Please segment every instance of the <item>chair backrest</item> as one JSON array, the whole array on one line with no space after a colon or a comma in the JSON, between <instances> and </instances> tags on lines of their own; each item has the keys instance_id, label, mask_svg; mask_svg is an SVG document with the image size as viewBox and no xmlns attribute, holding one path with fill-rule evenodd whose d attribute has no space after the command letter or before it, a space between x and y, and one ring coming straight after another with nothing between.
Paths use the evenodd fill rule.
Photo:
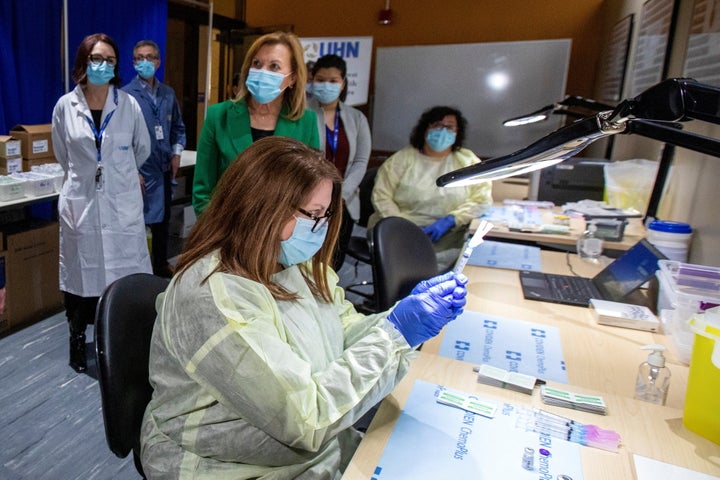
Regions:
<instances>
[{"instance_id":1,"label":"chair backrest","mask_svg":"<svg viewBox=\"0 0 720 480\"><path fill-rule=\"evenodd\" d=\"M438 274L437 260L431 240L419 227L412 222L400 217L387 217L378 221L372 229L373 247L372 251L373 261L373 279L378 312L391 307L395 302L408 295L418 282Z\"/></svg>"},{"instance_id":2,"label":"chair backrest","mask_svg":"<svg viewBox=\"0 0 720 480\"><path fill-rule=\"evenodd\" d=\"M369 217L374 213L374 209L371 198L376 176L379 167L373 167L367 169L365 174L358 187L360 204L360 216L357 223L363 227L367 227Z\"/></svg>"},{"instance_id":3,"label":"chair backrest","mask_svg":"<svg viewBox=\"0 0 720 480\"><path fill-rule=\"evenodd\" d=\"M169 279L139 272L119 279L106 288L99 300L96 312L95 331L95 340L98 368L98 375L107 443L111 451L120 458L124 458L132 451L139 453L140 430L143 414L152 394L152 389L149 382L148 362L151 337L156 317L155 302L157 295L166 289Z\"/></svg>"}]
</instances>

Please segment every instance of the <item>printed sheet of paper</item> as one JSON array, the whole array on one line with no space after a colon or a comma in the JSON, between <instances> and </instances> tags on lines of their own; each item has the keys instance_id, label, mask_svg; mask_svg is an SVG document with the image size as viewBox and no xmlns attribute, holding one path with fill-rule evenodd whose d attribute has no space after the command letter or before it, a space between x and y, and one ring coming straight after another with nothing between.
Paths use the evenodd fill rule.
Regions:
<instances>
[{"instance_id":1,"label":"printed sheet of paper","mask_svg":"<svg viewBox=\"0 0 720 480\"><path fill-rule=\"evenodd\" d=\"M372 479L377 480L432 479L495 479L536 480L540 478L555 478L559 475L566 475L575 480L583 479L579 444L569 442L546 435L526 431L515 427L518 407L507 403L499 402L495 418L489 418L436 402L437 397L444 391L448 391L445 387L418 380L415 384L381 457ZM523 452L526 447L533 448L533 471L522 468Z\"/></svg>"},{"instance_id":2,"label":"printed sheet of paper","mask_svg":"<svg viewBox=\"0 0 720 480\"><path fill-rule=\"evenodd\" d=\"M497 268L520 270L524 270L541 271L541 256L539 247L502 242L490 241L486 240L475 248L468 262L469 265Z\"/></svg>"},{"instance_id":3,"label":"printed sheet of paper","mask_svg":"<svg viewBox=\"0 0 720 480\"><path fill-rule=\"evenodd\" d=\"M634 454L633 459L637 476L637 480L654 480L658 479L669 480L718 480L720 477L713 476L706 474L694 471L681 467Z\"/></svg>"},{"instance_id":4,"label":"printed sheet of paper","mask_svg":"<svg viewBox=\"0 0 720 480\"><path fill-rule=\"evenodd\" d=\"M563 383L568 383L559 330L555 327L465 310L463 314L446 326L440 349L439 355L476 364L487 364L513 372L517 372L543 379Z\"/></svg>"}]
</instances>

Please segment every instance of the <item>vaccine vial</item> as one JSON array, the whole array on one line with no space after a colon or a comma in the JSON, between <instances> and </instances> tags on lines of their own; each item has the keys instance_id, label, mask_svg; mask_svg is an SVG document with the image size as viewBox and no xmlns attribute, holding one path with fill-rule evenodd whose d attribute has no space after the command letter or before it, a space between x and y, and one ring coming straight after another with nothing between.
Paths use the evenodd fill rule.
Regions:
<instances>
[{"instance_id":1,"label":"vaccine vial","mask_svg":"<svg viewBox=\"0 0 720 480\"><path fill-rule=\"evenodd\" d=\"M522 468L526 470L533 471L534 469L534 449L530 447L525 447L522 459Z\"/></svg>"}]
</instances>

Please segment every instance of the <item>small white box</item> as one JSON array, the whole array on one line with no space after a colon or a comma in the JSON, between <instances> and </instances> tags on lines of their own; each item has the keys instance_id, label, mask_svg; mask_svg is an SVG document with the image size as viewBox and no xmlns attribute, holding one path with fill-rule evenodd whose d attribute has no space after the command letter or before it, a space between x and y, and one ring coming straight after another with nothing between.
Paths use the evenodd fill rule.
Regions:
<instances>
[{"instance_id":1,"label":"small white box","mask_svg":"<svg viewBox=\"0 0 720 480\"><path fill-rule=\"evenodd\" d=\"M590 304L591 310L598 324L614 326L654 332L658 332L660 324L657 318L650 309L644 306L595 299L591 299Z\"/></svg>"}]
</instances>

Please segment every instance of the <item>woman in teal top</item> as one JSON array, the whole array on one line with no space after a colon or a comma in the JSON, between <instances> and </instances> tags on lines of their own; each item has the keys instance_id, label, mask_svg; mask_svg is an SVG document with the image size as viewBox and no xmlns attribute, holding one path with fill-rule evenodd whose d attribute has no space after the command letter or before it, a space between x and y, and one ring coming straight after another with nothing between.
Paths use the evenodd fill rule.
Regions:
<instances>
[{"instance_id":1,"label":"woman in teal top","mask_svg":"<svg viewBox=\"0 0 720 480\"><path fill-rule=\"evenodd\" d=\"M304 63L302 46L294 33L276 32L259 37L248 50L241 69L240 89L237 98L209 106L198 143L193 185L192 203L197 216L204 210L221 175L240 153L258 139L269 136L285 136L294 138L314 148L319 148L320 142L315 112L305 109L305 88L307 73Z\"/></svg>"}]
</instances>

